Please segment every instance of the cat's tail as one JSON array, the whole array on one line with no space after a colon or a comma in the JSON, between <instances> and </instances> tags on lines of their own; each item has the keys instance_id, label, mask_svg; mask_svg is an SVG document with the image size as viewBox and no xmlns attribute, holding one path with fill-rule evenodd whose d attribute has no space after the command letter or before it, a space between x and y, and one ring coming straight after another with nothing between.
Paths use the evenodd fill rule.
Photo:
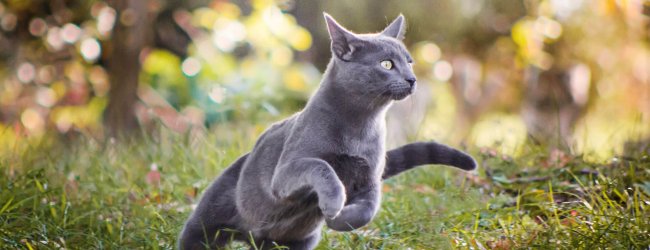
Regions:
<instances>
[{"instance_id":1,"label":"cat's tail","mask_svg":"<svg viewBox=\"0 0 650 250\"><path fill-rule=\"evenodd\" d=\"M474 170L477 166L476 161L469 155L461 151L439 143L433 142L416 142L388 151L386 165L382 178L386 179L418 166L429 164L439 164L451 166L468 171Z\"/></svg>"}]
</instances>

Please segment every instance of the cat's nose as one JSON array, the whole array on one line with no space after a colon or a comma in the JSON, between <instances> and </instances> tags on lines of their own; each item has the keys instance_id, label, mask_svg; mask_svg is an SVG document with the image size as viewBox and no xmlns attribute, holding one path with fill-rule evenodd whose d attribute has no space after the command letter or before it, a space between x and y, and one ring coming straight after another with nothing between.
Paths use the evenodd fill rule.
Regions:
<instances>
[{"instance_id":1,"label":"cat's nose","mask_svg":"<svg viewBox=\"0 0 650 250\"><path fill-rule=\"evenodd\" d=\"M405 79L409 84L412 88L414 84L415 84L416 80L416 78L415 77L409 77Z\"/></svg>"}]
</instances>

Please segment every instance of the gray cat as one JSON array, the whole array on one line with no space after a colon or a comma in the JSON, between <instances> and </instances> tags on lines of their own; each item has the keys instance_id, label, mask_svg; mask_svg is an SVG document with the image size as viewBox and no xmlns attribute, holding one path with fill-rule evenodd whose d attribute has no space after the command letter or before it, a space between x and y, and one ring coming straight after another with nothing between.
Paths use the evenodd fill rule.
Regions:
<instances>
[{"instance_id":1,"label":"gray cat","mask_svg":"<svg viewBox=\"0 0 650 250\"><path fill-rule=\"evenodd\" d=\"M367 225L379 210L382 180L417 166L427 164L445 164L469 171L477 167L472 157L458 150L433 142L413 143L385 152L385 112L393 101L404 99L414 91L416 80L411 67L412 59L402 43L405 31L404 17L400 15L382 33L357 35L348 31L325 13L325 18L331 41L332 57L319 88L302 111L272 126L262 134L251 152L240 157L207 189L196 209L187 221L179 240L179 248L184 249L220 248L232 240L245 241L265 250L279 245L295 249L313 249L319 241L323 222L332 230L348 231Z\"/></svg>"}]
</instances>

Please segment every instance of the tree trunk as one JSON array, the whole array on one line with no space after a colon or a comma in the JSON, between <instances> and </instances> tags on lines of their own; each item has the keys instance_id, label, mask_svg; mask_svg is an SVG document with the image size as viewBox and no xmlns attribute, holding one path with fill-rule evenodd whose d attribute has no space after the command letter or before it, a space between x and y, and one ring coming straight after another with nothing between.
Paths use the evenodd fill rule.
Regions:
<instances>
[{"instance_id":1,"label":"tree trunk","mask_svg":"<svg viewBox=\"0 0 650 250\"><path fill-rule=\"evenodd\" d=\"M109 56L107 64L110 77L110 82L109 103L104 115L104 121L108 131L109 135L114 136L121 134L131 134L139 132L139 125L135 113L135 107L137 100L138 79L141 68L139 57L141 51L148 43L150 38L149 34L151 30L147 6L148 1L142 0L114 0L109 2L117 13L115 27L109 45L108 51Z\"/></svg>"}]
</instances>

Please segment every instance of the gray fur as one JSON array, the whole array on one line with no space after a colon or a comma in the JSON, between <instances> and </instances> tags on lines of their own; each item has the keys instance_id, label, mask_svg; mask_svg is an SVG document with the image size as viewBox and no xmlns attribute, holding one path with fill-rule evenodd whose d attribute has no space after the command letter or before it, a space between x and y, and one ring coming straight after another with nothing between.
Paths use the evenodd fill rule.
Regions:
<instances>
[{"instance_id":1,"label":"gray fur","mask_svg":"<svg viewBox=\"0 0 650 250\"><path fill-rule=\"evenodd\" d=\"M332 42L333 55L319 88L302 111L285 120L273 125L263 133L250 153L241 157L220 175L206 191L196 209L187 221L179 240L180 249L221 248L230 240L252 241L264 250L276 245L287 246L291 249L313 249L319 241L322 223L337 231L348 231L367 225L379 210L382 177L386 178L419 165L434 163L448 164L467 170L475 169L476 164L471 157L457 150L435 143L410 144L385 153L385 112L394 100L400 100L411 94L415 87L415 77L410 66L410 56L399 38L403 37L405 26L401 15L380 34L355 35L338 25L329 15L324 14ZM392 60L394 68L389 70L379 66L382 60Z\"/></svg>"}]
</instances>

